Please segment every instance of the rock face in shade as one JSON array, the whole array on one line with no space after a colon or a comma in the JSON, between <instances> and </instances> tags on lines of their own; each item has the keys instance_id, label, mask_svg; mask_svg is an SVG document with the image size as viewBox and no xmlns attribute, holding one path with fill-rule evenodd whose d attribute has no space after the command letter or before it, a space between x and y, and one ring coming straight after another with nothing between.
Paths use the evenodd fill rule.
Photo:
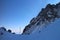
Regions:
<instances>
[{"instance_id":1,"label":"rock face in shade","mask_svg":"<svg viewBox=\"0 0 60 40\"><path fill-rule=\"evenodd\" d=\"M33 32L37 29L40 29L40 32L42 28L43 30L43 27L44 27L52 22L53 22L57 19L60 18L60 3L59 3L55 5L53 4L54 5L49 4L44 8L42 8L38 15L35 17L31 19L30 23L26 26L25 25L25 29L24 29L22 34L28 34L35 33ZM42 25L43 25L44 26L42 26Z\"/></svg>"}]
</instances>

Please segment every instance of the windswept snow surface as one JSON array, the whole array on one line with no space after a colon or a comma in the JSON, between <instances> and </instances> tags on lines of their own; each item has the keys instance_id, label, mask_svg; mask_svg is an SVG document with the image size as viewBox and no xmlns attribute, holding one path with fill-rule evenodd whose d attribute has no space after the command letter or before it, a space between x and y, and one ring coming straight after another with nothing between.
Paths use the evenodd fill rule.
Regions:
<instances>
[{"instance_id":1,"label":"windswept snow surface","mask_svg":"<svg viewBox=\"0 0 60 40\"><path fill-rule=\"evenodd\" d=\"M29 35L26 35L14 34L8 32L1 29L0 30L0 40L60 40L60 19L56 20L54 21L56 22L53 22L48 25L39 32L39 29L35 31L36 32ZM3 34L4 35L1 35L1 31Z\"/></svg>"}]
</instances>

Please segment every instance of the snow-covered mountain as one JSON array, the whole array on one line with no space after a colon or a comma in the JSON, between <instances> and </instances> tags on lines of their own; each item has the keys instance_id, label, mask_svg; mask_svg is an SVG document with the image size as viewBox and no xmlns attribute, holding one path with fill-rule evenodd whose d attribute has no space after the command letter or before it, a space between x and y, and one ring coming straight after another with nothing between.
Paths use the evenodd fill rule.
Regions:
<instances>
[{"instance_id":1,"label":"snow-covered mountain","mask_svg":"<svg viewBox=\"0 0 60 40\"><path fill-rule=\"evenodd\" d=\"M41 32L41 29L52 22L56 21L54 20L60 18L60 3L59 3L55 5L54 4L50 5L52 4L48 4L44 9L43 7L40 13L39 11L39 13L36 17L32 18L32 19L28 25L27 25L23 31L23 34L31 34L32 33L36 30L40 29Z\"/></svg>"},{"instance_id":2,"label":"snow-covered mountain","mask_svg":"<svg viewBox=\"0 0 60 40\"><path fill-rule=\"evenodd\" d=\"M37 15L39 16L34 17L30 22L25 28L26 29L24 29L22 34L12 34L12 33L7 31L5 28L1 27L0 28L0 40L60 40L60 3L59 3L55 5L52 5L48 4L45 9L44 7L39 14ZM28 35L25 34L30 34Z\"/></svg>"}]
</instances>

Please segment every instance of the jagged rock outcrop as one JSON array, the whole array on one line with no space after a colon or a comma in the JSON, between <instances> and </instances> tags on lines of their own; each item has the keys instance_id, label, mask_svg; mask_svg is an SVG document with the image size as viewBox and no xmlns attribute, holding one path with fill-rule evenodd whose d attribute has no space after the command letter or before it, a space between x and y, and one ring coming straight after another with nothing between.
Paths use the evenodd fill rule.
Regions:
<instances>
[{"instance_id":1,"label":"jagged rock outcrop","mask_svg":"<svg viewBox=\"0 0 60 40\"><path fill-rule=\"evenodd\" d=\"M12 33L12 32L9 28L8 30L4 27L0 27L0 36L4 34L4 32L9 32L7 33L15 34L14 32Z\"/></svg>"},{"instance_id":2,"label":"jagged rock outcrop","mask_svg":"<svg viewBox=\"0 0 60 40\"><path fill-rule=\"evenodd\" d=\"M54 22L56 18L60 18L60 3L59 3L55 5L54 4L50 5L52 4L48 4L44 9L43 7L40 13L39 11L39 13L36 17L32 18L32 19L29 24L24 28L26 29L24 29L22 34L31 34L29 33L33 32L33 30L38 26L36 25L41 25L45 23L45 24L49 22Z\"/></svg>"}]
</instances>

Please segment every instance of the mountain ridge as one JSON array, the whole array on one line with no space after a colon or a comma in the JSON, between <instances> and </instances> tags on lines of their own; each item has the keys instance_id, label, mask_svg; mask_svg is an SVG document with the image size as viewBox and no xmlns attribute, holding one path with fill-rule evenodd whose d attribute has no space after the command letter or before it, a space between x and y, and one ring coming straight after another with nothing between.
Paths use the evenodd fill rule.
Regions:
<instances>
[{"instance_id":1,"label":"mountain ridge","mask_svg":"<svg viewBox=\"0 0 60 40\"><path fill-rule=\"evenodd\" d=\"M56 18L60 18L60 2L55 5L53 4L46 4L48 5L44 8L42 8L42 9L37 16L31 19L30 23L26 26L25 25L25 29L24 29L22 34L30 34L31 32L32 31L36 28L37 25L41 25L45 23L46 24L51 23L49 22L54 22ZM32 29L33 30L31 30L31 29Z\"/></svg>"}]
</instances>

